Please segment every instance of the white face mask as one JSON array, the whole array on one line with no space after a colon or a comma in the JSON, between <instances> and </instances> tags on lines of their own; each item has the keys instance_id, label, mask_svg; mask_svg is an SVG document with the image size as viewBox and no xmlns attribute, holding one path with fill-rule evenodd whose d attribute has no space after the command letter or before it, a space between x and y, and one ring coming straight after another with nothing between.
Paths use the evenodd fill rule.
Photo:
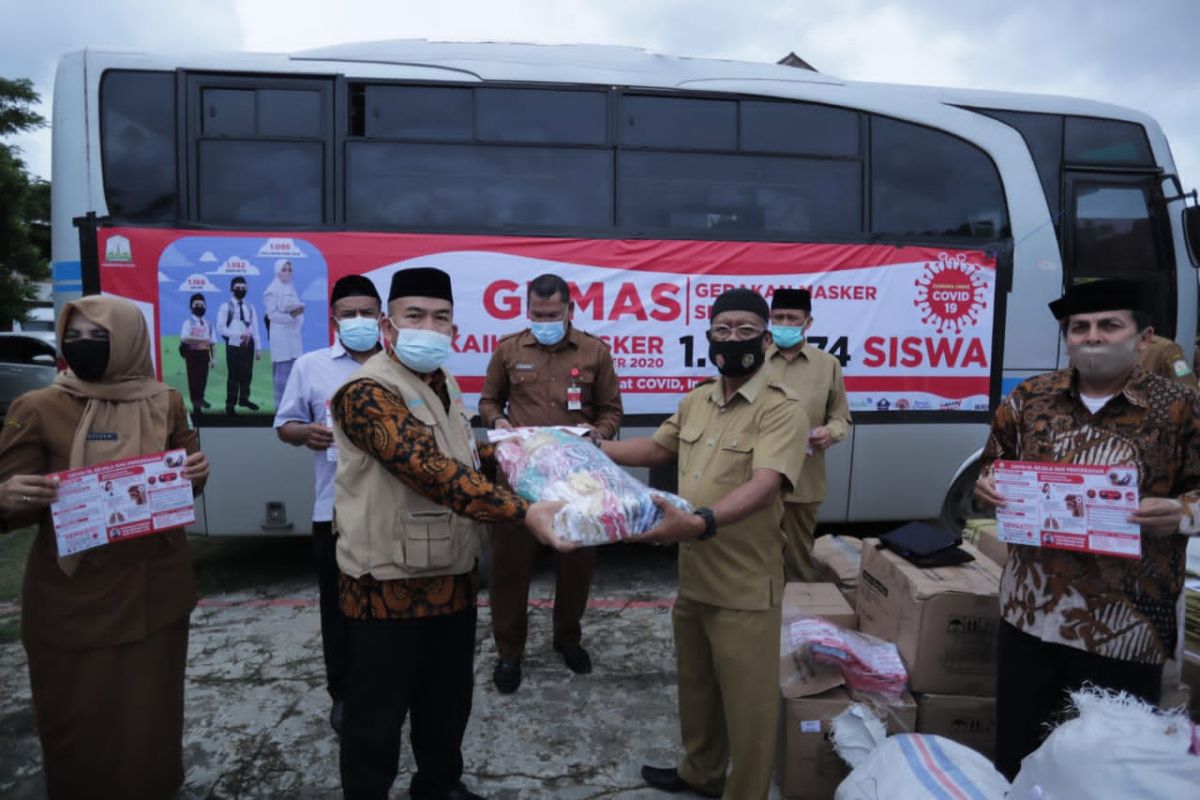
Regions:
<instances>
[{"instance_id":1,"label":"white face mask","mask_svg":"<svg viewBox=\"0 0 1200 800\"><path fill-rule=\"evenodd\" d=\"M1105 382L1117 378L1132 368L1138 359L1137 347L1138 337L1133 336L1122 341L1098 345L1085 344L1069 345L1068 350L1071 365L1077 369L1081 377L1088 381Z\"/></svg>"},{"instance_id":2,"label":"white face mask","mask_svg":"<svg viewBox=\"0 0 1200 800\"><path fill-rule=\"evenodd\" d=\"M408 328L396 328L396 337L393 348L397 358L406 366L415 372L423 374L432 373L441 366L450 354L452 342L451 336L432 330Z\"/></svg>"}]
</instances>

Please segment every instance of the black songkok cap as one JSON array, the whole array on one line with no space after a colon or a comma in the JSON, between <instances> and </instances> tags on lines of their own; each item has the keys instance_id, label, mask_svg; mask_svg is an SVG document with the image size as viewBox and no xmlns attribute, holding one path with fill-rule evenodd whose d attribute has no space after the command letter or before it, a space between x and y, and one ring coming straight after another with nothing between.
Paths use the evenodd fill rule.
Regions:
<instances>
[{"instance_id":1,"label":"black songkok cap","mask_svg":"<svg viewBox=\"0 0 1200 800\"><path fill-rule=\"evenodd\" d=\"M1135 281L1115 279L1104 279L1075 284L1069 287L1061 298L1048 304L1050 310L1056 319L1061 321L1074 314L1121 310L1142 310L1141 285Z\"/></svg>"},{"instance_id":2,"label":"black songkok cap","mask_svg":"<svg viewBox=\"0 0 1200 800\"><path fill-rule=\"evenodd\" d=\"M772 295L771 310L784 309L799 310L811 312L811 292L805 289L776 288Z\"/></svg>"},{"instance_id":3,"label":"black songkok cap","mask_svg":"<svg viewBox=\"0 0 1200 800\"><path fill-rule=\"evenodd\" d=\"M388 299L389 303L398 297L415 296L429 297L447 300L453 304L453 300L450 277L444 271L430 267L415 267L397 271L392 277Z\"/></svg>"},{"instance_id":4,"label":"black songkok cap","mask_svg":"<svg viewBox=\"0 0 1200 800\"><path fill-rule=\"evenodd\" d=\"M370 297L380 302L380 297L374 283L369 279L361 275L351 274L337 280L332 289L330 302L331 306L339 300L348 297Z\"/></svg>"},{"instance_id":5,"label":"black songkok cap","mask_svg":"<svg viewBox=\"0 0 1200 800\"><path fill-rule=\"evenodd\" d=\"M717 297L711 308L710 315L710 320L714 318L721 313L728 311L745 311L753 313L759 316L766 322L769 318L769 310L766 300L759 294L753 290L741 288L726 291Z\"/></svg>"}]
</instances>

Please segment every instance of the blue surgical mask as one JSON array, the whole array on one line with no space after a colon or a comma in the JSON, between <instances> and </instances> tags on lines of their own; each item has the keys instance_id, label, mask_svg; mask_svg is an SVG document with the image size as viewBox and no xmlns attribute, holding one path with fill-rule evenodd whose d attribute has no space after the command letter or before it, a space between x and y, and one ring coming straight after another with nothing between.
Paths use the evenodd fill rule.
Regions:
<instances>
[{"instance_id":1,"label":"blue surgical mask","mask_svg":"<svg viewBox=\"0 0 1200 800\"><path fill-rule=\"evenodd\" d=\"M547 346L553 346L562 340L566 331L566 324L564 320L549 322L531 322L531 331L536 340L542 345Z\"/></svg>"},{"instance_id":2,"label":"blue surgical mask","mask_svg":"<svg viewBox=\"0 0 1200 800\"><path fill-rule=\"evenodd\" d=\"M377 318L363 317L356 317L337 320L339 331L339 338L346 349L356 352L365 352L374 349L378 342L379 334L379 322Z\"/></svg>"},{"instance_id":3,"label":"blue surgical mask","mask_svg":"<svg viewBox=\"0 0 1200 800\"><path fill-rule=\"evenodd\" d=\"M771 325L770 328L774 343L781 349L789 349L805 342L805 328L798 326Z\"/></svg>"},{"instance_id":4,"label":"blue surgical mask","mask_svg":"<svg viewBox=\"0 0 1200 800\"><path fill-rule=\"evenodd\" d=\"M430 330L407 328L398 328L394 351L400 362L415 372L424 374L431 373L442 365L451 352L451 336Z\"/></svg>"}]
</instances>

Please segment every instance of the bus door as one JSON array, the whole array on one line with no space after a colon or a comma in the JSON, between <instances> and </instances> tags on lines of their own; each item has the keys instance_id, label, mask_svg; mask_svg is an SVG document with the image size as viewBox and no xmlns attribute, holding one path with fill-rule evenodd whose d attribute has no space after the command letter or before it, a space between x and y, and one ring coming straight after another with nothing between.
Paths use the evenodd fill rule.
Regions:
<instances>
[{"instance_id":1,"label":"bus door","mask_svg":"<svg viewBox=\"0 0 1200 800\"><path fill-rule=\"evenodd\" d=\"M1156 333L1169 338L1175 338L1177 305L1176 280L1169 224L1160 186L1161 178L1157 171L1137 172L1067 169L1065 174L1064 194L1066 217L1063 225L1064 281L1066 285L1095 278L1118 278L1135 280L1141 284L1144 298L1151 300L1146 310L1151 313Z\"/></svg>"}]
</instances>

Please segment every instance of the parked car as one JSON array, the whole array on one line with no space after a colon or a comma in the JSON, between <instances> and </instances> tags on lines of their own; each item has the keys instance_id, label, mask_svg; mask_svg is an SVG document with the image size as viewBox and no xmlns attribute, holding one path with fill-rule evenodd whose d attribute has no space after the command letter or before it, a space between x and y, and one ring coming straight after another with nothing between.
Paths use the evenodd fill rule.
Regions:
<instances>
[{"instance_id":1,"label":"parked car","mask_svg":"<svg viewBox=\"0 0 1200 800\"><path fill-rule=\"evenodd\" d=\"M56 348L53 343L46 341L41 333L36 332L0 332L0 417L7 413L8 407L14 399L26 392L49 385L54 379L58 371L58 361Z\"/></svg>"},{"instance_id":2,"label":"parked car","mask_svg":"<svg viewBox=\"0 0 1200 800\"><path fill-rule=\"evenodd\" d=\"M55 312L53 307L36 306L28 310L26 318L22 320L15 320L13 326L13 331L34 335L52 345L56 345L56 327Z\"/></svg>"}]
</instances>

